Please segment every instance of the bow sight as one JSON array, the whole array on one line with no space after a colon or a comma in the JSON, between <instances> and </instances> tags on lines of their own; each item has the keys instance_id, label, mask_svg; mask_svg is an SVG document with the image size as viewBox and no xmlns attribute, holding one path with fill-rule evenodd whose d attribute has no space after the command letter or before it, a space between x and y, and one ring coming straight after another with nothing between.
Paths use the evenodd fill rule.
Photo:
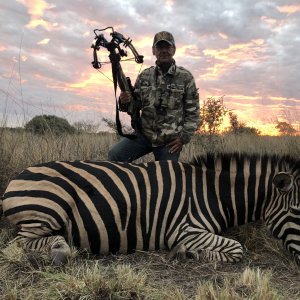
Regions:
<instances>
[{"instance_id":1,"label":"bow sight","mask_svg":"<svg viewBox=\"0 0 300 300\"><path fill-rule=\"evenodd\" d=\"M123 44L125 49L127 46L131 51L133 53L135 62L140 64L143 63L143 56L139 55L137 51L132 44L132 40L130 38L126 38L121 34L114 31L113 27L107 27L103 29L94 29L95 36L94 40L92 44L91 48L93 48L93 56L94 60L92 64L95 69L101 69L101 62L98 60L97 53L100 49L100 47L106 48L109 52L109 58L111 63L114 86L114 90L116 99L116 123L118 132L121 136L125 136L129 138L134 138L137 136L130 134L123 134L119 117L119 106L116 95L117 86L119 86L122 91L126 91L131 92L133 97L133 88L131 84L130 78L125 76L122 69L120 62L122 57L127 56L127 51L123 49L119 46ZM139 111L135 105L135 101L132 101L131 108L126 111L131 117L131 121L132 127L136 130L138 129L139 119ZM97 32L101 32L106 30L111 28L112 32L110 34L112 37L111 41L107 40L102 33L97 35Z\"/></svg>"}]
</instances>

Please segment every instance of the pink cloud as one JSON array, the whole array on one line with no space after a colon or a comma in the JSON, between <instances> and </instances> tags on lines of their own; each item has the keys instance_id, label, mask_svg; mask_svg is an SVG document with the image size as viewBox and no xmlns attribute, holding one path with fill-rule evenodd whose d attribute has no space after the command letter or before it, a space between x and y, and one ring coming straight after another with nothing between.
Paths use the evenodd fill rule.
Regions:
<instances>
[{"instance_id":1,"label":"pink cloud","mask_svg":"<svg viewBox=\"0 0 300 300\"><path fill-rule=\"evenodd\" d=\"M205 73L200 76L202 79L217 78L222 74L240 64L244 62L250 64L256 64L266 59L264 53L267 47L263 39L255 39L257 40L252 40L248 43L241 44L231 44L228 48L222 49L207 49L203 50L203 54L207 57L217 60L212 66L207 68L207 73Z\"/></svg>"},{"instance_id":2,"label":"pink cloud","mask_svg":"<svg viewBox=\"0 0 300 300\"><path fill-rule=\"evenodd\" d=\"M24 5L28 9L28 13L33 16L43 16L45 10L50 9L55 7L56 6L52 4L48 4L46 1L42 0L15 0L18 2Z\"/></svg>"},{"instance_id":3,"label":"pink cloud","mask_svg":"<svg viewBox=\"0 0 300 300\"><path fill-rule=\"evenodd\" d=\"M53 24L44 20L42 18L46 10L52 9L56 6L52 4L48 4L46 1L42 0L15 0L25 6L31 18L29 22L26 26L26 27L31 28L35 28L39 26L43 27L49 31L54 27L58 25L57 24Z\"/></svg>"},{"instance_id":4,"label":"pink cloud","mask_svg":"<svg viewBox=\"0 0 300 300\"><path fill-rule=\"evenodd\" d=\"M39 45L47 45L49 43L50 39L48 38L46 38L42 40L37 43Z\"/></svg>"},{"instance_id":5,"label":"pink cloud","mask_svg":"<svg viewBox=\"0 0 300 300\"><path fill-rule=\"evenodd\" d=\"M66 105L63 107L67 110L75 111L79 112L77 111L81 112L86 111L90 109L90 107L82 105L76 104L72 104L74 105Z\"/></svg>"},{"instance_id":6,"label":"pink cloud","mask_svg":"<svg viewBox=\"0 0 300 300\"><path fill-rule=\"evenodd\" d=\"M286 14L290 15L292 14L300 11L300 5L286 5L284 6L277 6L278 11L279 11L283 13L288 13Z\"/></svg>"},{"instance_id":7,"label":"pink cloud","mask_svg":"<svg viewBox=\"0 0 300 300\"><path fill-rule=\"evenodd\" d=\"M8 48L6 46L2 45L0 45L0 52L2 52L6 50Z\"/></svg>"}]
</instances>

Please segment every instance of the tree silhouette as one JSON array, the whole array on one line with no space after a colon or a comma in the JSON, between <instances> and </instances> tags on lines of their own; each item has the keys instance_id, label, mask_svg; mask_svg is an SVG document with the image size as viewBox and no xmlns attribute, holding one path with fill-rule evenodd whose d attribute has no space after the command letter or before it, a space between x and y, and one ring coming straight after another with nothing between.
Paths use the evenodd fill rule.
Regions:
<instances>
[{"instance_id":1,"label":"tree silhouette","mask_svg":"<svg viewBox=\"0 0 300 300\"><path fill-rule=\"evenodd\" d=\"M283 122L278 121L276 126L274 127L279 131L281 135L295 135L297 132L297 130L290 124L286 122L282 121Z\"/></svg>"},{"instance_id":2,"label":"tree silhouette","mask_svg":"<svg viewBox=\"0 0 300 300\"><path fill-rule=\"evenodd\" d=\"M259 135L260 133L261 132L257 129L253 127L246 126L246 123L238 120L238 115L231 111L227 114L229 114L229 117L230 127L228 132L230 133L239 134L248 134Z\"/></svg>"},{"instance_id":3,"label":"tree silhouette","mask_svg":"<svg viewBox=\"0 0 300 300\"><path fill-rule=\"evenodd\" d=\"M223 96L216 99L215 97L211 97L206 100L203 105L200 109L200 124L198 128L198 132L207 134L212 135L218 133L220 129L220 127L224 119L228 112L228 109L224 106L223 101Z\"/></svg>"}]
</instances>

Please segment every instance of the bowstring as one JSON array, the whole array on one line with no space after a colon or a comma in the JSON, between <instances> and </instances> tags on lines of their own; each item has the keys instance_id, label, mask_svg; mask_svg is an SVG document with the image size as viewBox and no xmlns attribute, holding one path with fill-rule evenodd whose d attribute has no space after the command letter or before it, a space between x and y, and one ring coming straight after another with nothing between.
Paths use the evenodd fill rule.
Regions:
<instances>
[{"instance_id":1,"label":"bowstring","mask_svg":"<svg viewBox=\"0 0 300 300\"><path fill-rule=\"evenodd\" d=\"M100 73L110 81L113 82L113 80L102 72L100 69L98 69L96 70ZM125 59L120 61L120 62L125 61L132 61L136 59L133 58L128 58L130 59ZM137 78L140 73L143 65L143 64L144 63L142 63L138 72ZM101 62L101 64L109 64L112 62ZM119 85L118 86L120 89Z\"/></svg>"},{"instance_id":2,"label":"bowstring","mask_svg":"<svg viewBox=\"0 0 300 300\"><path fill-rule=\"evenodd\" d=\"M140 74L143 64L142 62L137 76L139 76L139 74Z\"/></svg>"},{"instance_id":3,"label":"bowstring","mask_svg":"<svg viewBox=\"0 0 300 300\"><path fill-rule=\"evenodd\" d=\"M100 69L98 69L96 70L100 73L105 77L112 82L113 82L113 80L102 72Z\"/></svg>"}]
</instances>

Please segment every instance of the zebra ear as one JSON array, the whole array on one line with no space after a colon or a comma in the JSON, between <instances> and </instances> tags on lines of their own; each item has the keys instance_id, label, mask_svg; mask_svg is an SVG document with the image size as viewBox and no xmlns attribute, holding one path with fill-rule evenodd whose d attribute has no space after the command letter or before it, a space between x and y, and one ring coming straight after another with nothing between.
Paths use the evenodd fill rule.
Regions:
<instances>
[{"instance_id":1,"label":"zebra ear","mask_svg":"<svg viewBox=\"0 0 300 300\"><path fill-rule=\"evenodd\" d=\"M273 179L273 183L275 186L277 188L282 191L286 192L290 190L292 186L293 181L292 180L292 176L288 173L280 172L275 175Z\"/></svg>"}]
</instances>

